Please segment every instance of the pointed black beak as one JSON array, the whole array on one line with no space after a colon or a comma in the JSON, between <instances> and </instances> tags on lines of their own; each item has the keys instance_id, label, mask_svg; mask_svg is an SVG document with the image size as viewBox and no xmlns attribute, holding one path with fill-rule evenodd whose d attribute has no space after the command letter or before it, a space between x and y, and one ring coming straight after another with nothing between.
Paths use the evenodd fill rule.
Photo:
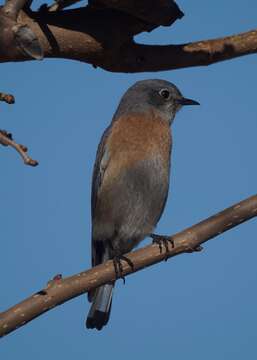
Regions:
<instances>
[{"instance_id":1,"label":"pointed black beak","mask_svg":"<svg viewBox=\"0 0 257 360\"><path fill-rule=\"evenodd\" d=\"M186 105L200 105L200 103L194 100L182 97L181 99L178 99L178 103L183 106Z\"/></svg>"}]
</instances>

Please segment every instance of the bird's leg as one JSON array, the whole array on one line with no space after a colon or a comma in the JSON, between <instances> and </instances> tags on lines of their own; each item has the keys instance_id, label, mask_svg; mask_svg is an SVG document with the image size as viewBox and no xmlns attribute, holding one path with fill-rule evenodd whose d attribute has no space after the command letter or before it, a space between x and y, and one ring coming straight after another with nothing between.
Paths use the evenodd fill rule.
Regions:
<instances>
[{"instance_id":1,"label":"bird's leg","mask_svg":"<svg viewBox=\"0 0 257 360\"><path fill-rule=\"evenodd\" d=\"M134 270L134 265L132 261L127 257L123 255L120 255L120 259L126 261L127 263L130 267L133 272Z\"/></svg>"},{"instance_id":2,"label":"bird's leg","mask_svg":"<svg viewBox=\"0 0 257 360\"><path fill-rule=\"evenodd\" d=\"M113 260L113 262L115 273L116 279L120 278L119 277L119 275L121 271L120 267L120 263L117 258L118 257L115 257L111 260Z\"/></svg>"},{"instance_id":3,"label":"bird's leg","mask_svg":"<svg viewBox=\"0 0 257 360\"><path fill-rule=\"evenodd\" d=\"M172 238L173 237L163 235L151 234L150 233L150 237L153 239L153 243L157 244L159 245L160 253L162 253L163 245L165 248L166 256L164 260L166 261L168 260L169 246L170 243L173 249L175 247L174 242Z\"/></svg>"},{"instance_id":4,"label":"bird's leg","mask_svg":"<svg viewBox=\"0 0 257 360\"><path fill-rule=\"evenodd\" d=\"M127 264L132 268L130 269L134 270L134 265L132 261L128 258L126 256L122 255L118 254L120 255L115 255L113 258L113 262L116 276L116 280L117 279L121 278L122 279L124 284L125 284L125 278L123 274L123 269L122 260L127 262Z\"/></svg>"},{"instance_id":5,"label":"bird's leg","mask_svg":"<svg viewBox=\"0 0 257 360\"><path fill-rule=\"evenodd\" d=\"M127 264L132 268L130 269L134 270L134 265L132 261L127 257L122 254L121 254L120 250L116 248L112 242L110 241L109 245L113 254L113 260L114 268L116 276L116 279L120 279L119 278L123 279L124 285L125 283L125 278L123 275L123 269L122 260L127 262Z\"/></svg>"}]
</instances>

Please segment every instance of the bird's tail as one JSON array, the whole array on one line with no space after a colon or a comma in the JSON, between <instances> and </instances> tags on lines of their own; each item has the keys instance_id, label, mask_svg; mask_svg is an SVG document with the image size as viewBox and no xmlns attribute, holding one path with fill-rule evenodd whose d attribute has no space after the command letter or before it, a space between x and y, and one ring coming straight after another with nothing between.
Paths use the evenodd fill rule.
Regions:
<instances>
[{"instance_id":1,"label":"bird's tail","mask_svg":"<svg viewBox=\"0 0 257 360\"><path fill-rule=\"evenodd\" d=\"M101 330L103 326L105 326L109 320L112 302L112 298L114 283L110 283L99 287L94 292L92 303L90 310L87 317L86 323L86 327L90 329L96 328L97 330Z\"/></svg>"}]
</instances>

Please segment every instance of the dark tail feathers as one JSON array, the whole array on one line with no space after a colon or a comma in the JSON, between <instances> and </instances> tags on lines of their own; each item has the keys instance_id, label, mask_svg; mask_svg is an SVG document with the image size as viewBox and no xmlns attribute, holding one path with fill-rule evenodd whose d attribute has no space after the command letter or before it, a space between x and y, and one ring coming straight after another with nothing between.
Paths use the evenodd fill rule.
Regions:
<instances>
[{"instance_id":1,"label":"dark tail feathers","mask_svg":"<svg viewBox=\"0 0 257 360\"><path fill-rule=\"evenodd\" d=\"M112 297L114 284L106 284L94 290L94 295L92 300L92 304L86 321L86 327L90 329L96 328L97 330L101 330L103 326L105 326L109 320L112 302Z\"/></svg>"}]
</instances>

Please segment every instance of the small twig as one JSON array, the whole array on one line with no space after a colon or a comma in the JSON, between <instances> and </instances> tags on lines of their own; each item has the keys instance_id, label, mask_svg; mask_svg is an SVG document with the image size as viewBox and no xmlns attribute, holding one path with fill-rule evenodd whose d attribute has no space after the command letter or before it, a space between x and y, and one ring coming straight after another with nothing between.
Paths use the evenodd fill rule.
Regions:
<instances>
[{"instance_id":1,"label":"small twig","mask_svg":"<svg viewBox=\"0 0 257 360\"><path fill-rule=\"evenodd\" d=\"M11 133L8 132L4 130L0 130L0 144L4 146L8 146L12 147L19 153L23 160L26 165L35 166L39 165L37 161L32 159L27 155L27 151L28 151L27 147L21 144L17 144L14 140ZM0 101L3 101L9 104L14 104L15 100L14 96L9 94L7 94L0 92Z\"/></svg>"},{"instance_id":2,"label":"small twig","mask_svg":"<svg viewBox=\"0 0 257 360\"><path fill-rule=\"evenodd\" d=\"M15 99L13 95L7 94L0 92L0 101L3 101L9 104L13 104L15 103Z\"/></svg>"},{"instance_id":3,"label":"small twig","mask_svg":"<svg viewBox=\"0 0 257 360\"><path fill-rule=\"evenodd\" d=\"M26 165L35 166L39 165L37 164L39 163L35 160L34 160L27 155L27 152L28 150L26 146L19 144L16 143L13 139L11 134L4 130L0 130L0 144L2 144L4 146L9 146L13 148L19 153L23 160Z\"/></svg>"}]
</instances>

